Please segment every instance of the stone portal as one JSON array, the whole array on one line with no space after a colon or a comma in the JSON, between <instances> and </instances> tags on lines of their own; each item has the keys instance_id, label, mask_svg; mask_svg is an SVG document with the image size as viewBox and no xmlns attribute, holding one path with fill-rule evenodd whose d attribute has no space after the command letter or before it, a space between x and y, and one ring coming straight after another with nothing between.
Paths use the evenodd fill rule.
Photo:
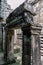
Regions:
<instances>
[{"instance_id":1,"label":"stone portal","mask_svg":"<svg viewBox=\"0 0 43 65\"><path fill-rule=\"evenodd\" d=\"M12 60L13 62L14 60L14 64L16 62L13 54L14 54L12 50L13 50L13 46L12 48L13 44L11 42L10 44L9 38L11 41L13 34L13 30L9 30L12 28L19 28L20 27L22 31L23 35L22 41L23 39L22 46L22 65L41 65L40 54L40 40L39 36L41 29L41 27L38 23L38 25L33 22L33 17L35 14L34 7L33 9L33 4L25 2L24 3L10 14L6 21L5 30L6 35L5 33L6 37L5 35L5 55L4 53L5 62L6 64L10 64ZM11 53L9 52L12 51ZM9 62L8 60L9 57ZM11 61L10 59L11 57ZM28 8L28 6L29 6L29 7ZM9 33L9 31L10 31L10 32ZM11 35L12 35L12 36L11 37Z\"/></svg>"}]
</instances>

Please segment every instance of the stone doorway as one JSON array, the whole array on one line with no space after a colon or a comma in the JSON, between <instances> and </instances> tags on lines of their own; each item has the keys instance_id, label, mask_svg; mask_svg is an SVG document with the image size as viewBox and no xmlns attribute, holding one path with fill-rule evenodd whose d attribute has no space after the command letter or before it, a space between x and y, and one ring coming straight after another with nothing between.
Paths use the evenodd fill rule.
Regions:
<instances>
[{"instance_id":1,"label":"stone doorway","mask_svg":"<svg viewBox=\"0 0 43 65\"><path fill-rule=\"evenodd\" d=\"M8 35L9 35L9 42L10 40L8 47L9 45L9 50L8 55L10 59L11 61L11 59L15 59L16 63L15 61L15 64L20 65L22 65L22 33L21 29L17 28L19 29L10 28ZM14 56L9 56L12 54Z\"/></svg>"},{"instance_id":2,"label":"stone doorway","mask_svg":"<svg viewBox=\"0 0 43 65\"><path fill-rule=\"evenodd\" d=\"M35 12L34 11L33 5L31 3L24 2L22 5L19 6L17 9L14 11L8 17L6 21L6 25L5 25L5 52L4 52L4 59L5 59L5 63L6 63L6 65L10 64L11 65L11 62L16 63L16 60L15 61L14 52L13 52L14 50L13 49L14 49L13 44L11 45L10 41L11 42L11 39L14 33L14 29L13 28L17 29L17 28L21 28L22 31L23 38L22 38L22 65L41 65L41 60L40 60L40 39L39 39L39 35L40 35L41 27L40 25L33 22L33 16L35 16ZM12 36L11 36L12 33ZM28 6L30 6L28 7ZM10 36L9 35L10 35ZM9 39L10 39L10 40ZM12 50L13 50L13 51ZM10 51L11 51L11 52Z\"/></svg>"},{"instance_id":3,"label":"stone doorway","mask_svg":"<svg viewBox=\"0 0 43 65\"><path fill-rule=\"evenodd\" d=\"M14 44L14 31L17 30L17 28L13 27L9 28L7 28L5 29L5 33L8 33L6 35L5 46L6 44L5 49L5 60L7 64L11 64L11 62L15 63L15 64L18 63L20 65L29 65L27 64L31 65L31 36L30 27L30 23L29 26L23 27L22 28L20 27L18 27L18 29L20 28L21 28L21 33L20 30L18 35L17 33L18 36L17 43ZM21 38L20 36L21 34ZM7 31L6 32L6 30L7 30ZM13 62L13 61L14 61L15 62ZM29 62L28 63L28 61L29 61Z\"/></svg>"}]
</instances>

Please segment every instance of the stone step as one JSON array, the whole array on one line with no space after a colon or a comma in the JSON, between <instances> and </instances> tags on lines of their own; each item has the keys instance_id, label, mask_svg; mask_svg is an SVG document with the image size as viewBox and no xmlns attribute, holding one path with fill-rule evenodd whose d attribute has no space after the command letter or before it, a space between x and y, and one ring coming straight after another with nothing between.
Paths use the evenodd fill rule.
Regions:
<instances>
[{"instance_id":1,"label":"stone step","mask_svg":"<svg viewBox=\"0 0 43 65\"><path fill-rule=\"evenodd\" d=\"M40 38L43 38L43 35L40 35Z\"/></svg>"},{"instance_id":2,"label":"stone step","mask_svg":"<svg viewBox=\"0 0 43 65\"><path fill-rule=\"evenodd\" d=\"M43 55L43 54L41 55L42 57Z\"/></svg>"},{"instance_id":3,"label":"stone step","mask_svg":"<svg viewBox=\"0 0 43 65\"><path fill-rule=\"evenodd\" d=\"M43 44L43 41L40 40L40 43Z\"/></svg>"},{"instance_id":4,"label":"stone step","mask_svg":"<svg viewBox=\"0 0 43 65\"><path fill-rule=\"evenodd\" d=\"M43 33L42 31L40 35L43 35Z\"/></svg>"},{"instance_id":5,"label":"stone step","mask_svg":"<svg viewBox=\"0 0 43 65\"><path fill-rule=\"evenodd\" d=\"M40 48L43 48L43 46L40 46Z\"/></svg>"},{"instance_id":6,"label":"stone step","mask_svg":"<svg viewBox=\"0 0 43 65\"><path fill-rule=\"evenodd\" d=\"M43 44L39 44L42 46L43 46Z\"/></svg>"},{"instance_id":7,"label":"stone step","mask_svg":"<svg viewBox=\"0 0 43 65\"><path fill-rule=\"evenodd\" d=\"M43 50L43 48L40 48L40 50Z\"/></svg>"},{"instance_id":8,"label":"stone step","mask_svg":"<svg viewBox=\"0 0 43 65\"><path fill-rule=\"evenodd\" d=\"M43 37L43 35L40 35L40 37Z\"/></svg>"},{"instance_id":9,"label":"stone step","mask_svg":"<svg viewBox=\"0 0 43 65\"><path fill-rule=\"evenodd\" d=\"M40 47L41 56L43 56L43 33L41 31L40 40L40 44L41 42Z\"/></svg>"},{"instance_id":10,"label":"stone step","mask_svg":"<svg viewBox=\"0 0 43 65\"><path fill-rule=\"evenodd\" d=\"M40 43L43 43L43 38L40 38Z\"/></svg>"},{"instance_id":11,"label":"stone step","mask_svg":"<svg viewBox=\"0 0 43 65\"><path fill-rule=\"evenodd\" d=\"M41 53L43 53L43 50L40 50Z\"/></svg>"},{"instance_id":12,"label":"stone step","mask_svg":"<svg viewBox=\"0 0 43 65\"><path fill-rule=\"evenodd\" d=\"M43 51L43 48L41 48L39 49Z\"/></svg>"},{"instance_id":13,"label":"stone step","mask_svg":"<svg viewBox=\"0 0 43 65\"><path fill-rule=\"evenodd\" d=\"M40 38L40 41L43 41L43 38Z\"/></svg>"},{"instance_id":14,"label":"stone step","mask_svg":"<svg viewBox=\"0 0 43 65\"><path fill-rule=\"evenodd\" d=\"M40 36L40 38L43 38L43 33L41 33Z\"/></svg>"},{"instance_id":15,"label":"stone step","mask_svg":"<svg viewBox=\"0 0 43 65\"><path fill-rule=\"evenodd\" d=\"M43 56L43 53L41 53L41 56Z\"/></svg>"},{"instance_id":16,"label":"stone step","mask_svg":"<svg viewBox=\"0 0 43 65\"><path fill-rule=\"evenodd\" d=\"M40 53L43 54L43 52Z\"/></svg>"}]
</instances>

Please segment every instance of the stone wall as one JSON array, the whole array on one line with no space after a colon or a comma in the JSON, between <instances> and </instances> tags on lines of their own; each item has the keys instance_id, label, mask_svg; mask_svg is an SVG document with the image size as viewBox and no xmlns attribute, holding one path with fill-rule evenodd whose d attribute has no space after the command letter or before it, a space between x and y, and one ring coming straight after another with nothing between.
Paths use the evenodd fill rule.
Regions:
<instances>
[{"instance_id":1,"label":"stone wall","mask_svg":"<svg viewBox=\"0 0 43 65\"><path fill-rule=\"evenodd\" d=\"M36 9L36 16L33 17L34 21L34 22L38 23L37 22L43 23L43 0L40 1L34 5Z\"/></svg>"},{"instance_id":2,"label":"stone wall","mask_svg":"<svg viewBox=\"0 0 43 65\"><path fill-rule=\"evenodd\" d=\"M37 15L33 17L34 22L36 23L40 23L42 27L40 38L40 43L41 41L40 47L40 51L43 56L43 50L42 51L43 43L43 0L40 0L39 2L34 5L35 6ZM42 65L43 65L43 57L42 55L41 57ZM42 47L41 48L41 46L42 46Z\"/></svg>"},{"instance_id":3,"label":"stone wall","mask_svg":"<svg viewBox=\"0 0 43 65\"><path fill-rule=\"evenodd\" d=\"M1 49L4 44L5 40L4 38L5 36L4 32L5 33L4 29L2 33L2 28L5 28L1 25L3 24L3 26L6 22L6 19L8 16L12 11L11 7L9 7L11 6L7 4L7 0L0 0L0 47ZM3 35L3 36L2 37L2 35ZM3 46L3 48L4 48L4 47Z\"/></svg>"},{"instance_id":4,"label":"stone wall","mask_svg":"<svg viewBox=\"0 0 43 65\"><path fill-rule=\"evenodd\" d=\"M8 16L12 11L11 7L9 7L11 6L7 4L7 0L1 0L0 3L0 16L1 18L6 19Z\"/></svg>"}]
</instances>

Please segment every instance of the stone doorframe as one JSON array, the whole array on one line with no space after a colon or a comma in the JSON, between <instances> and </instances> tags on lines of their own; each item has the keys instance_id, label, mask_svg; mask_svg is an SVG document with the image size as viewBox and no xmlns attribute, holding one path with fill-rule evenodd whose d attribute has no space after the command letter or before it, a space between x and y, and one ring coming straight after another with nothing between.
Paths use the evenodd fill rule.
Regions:
<instances>
[{"instance_id":1,"label":"stone doorframe","mask_svg":"<svg viewBox=\"0 0 43 65\"><path fill-rule=\"evenodd\" d=\"M24 49L22 50L22 65L41 65L41 58L40 58L41 56L40 56L40 39L39 36L41 31L41 25L38 24L36 24L33 22L34 11L33 12L31 8L33 8L31 4L28 4L28 3L24 3L9 15L9 17L7 18L7 20L6 20L6 25L5 25L5 53L4 54L5 63L6 63L6 65L9 64L11 62L11 60L14 60L15 63L15 60L12 51L9 56L9 52L10 52L10 50L12 50L12 46L11 49L9 49L10 44L8 40L9 40L9 30L11 31L10 29L13 27L14 29L15 27L21 27L21 29L23 33L23 43L22 42L23 45L22 48ZM30 6L30 8L29 9L26 6L23 5L27 5L27 6ZM10 57L12 58L10 61ZM23 10L21 11L21 10ZM17 12L17 11L19 11ZM13 33L12 34L13 35ZM19 12L20 11L20 12ZM12 30L13 31L13 30ZM11 55L11 56L10 55ZM10 56L10 57L9 57ZM9 59L9 60L8 60Z\"/></svg>"},{"instance_id":2,"label":"stone doorframe","mask_svg":"<svg viewBox=\"0 0 43 65\"><path fill-rule=\"evenodd\" d=\"M23 32L23 39L22 40L24 41L22 42L23 46L22 46L22 63L23 65L41 65L41 55L40 55L40 38L39 36L41 31L41 26L39 24L38 25L33 23L31 24L30 23L27 25L21 28L22 31ZM5 54L4 53L5 61L6 61L6 64L8 62L10 63L11 60L14 60L15 63L15 58L14 58L13 52L10 52L13 48L11 47L11 49L9 49L9 45L11 45L8 40L9 40L9 37L8 37L9 31L10 29L8 27L5 28L5 32L6 34L5 35L7 36L5 37ZM10 55L9 55L9 52L10 52ZM13 33L12 33L13 36ZM10 60L11 57L11 60ZM10 56L10 55L12 55ZM9 59L9 61L8 60ZM12 31L13 31L13 30ZM29 62L28 62L29 61Z\"/></svg>"},{"instance_id":3,"label":"stone doorframe","mask_svg":"<svg viewBox=\"0 0 43 65\"><path fill-rule=\"evenodd\" d=\"M22 33L23 34L23 37L22 40L24 41L22 42L22 63L23 65L28 65L28 64L31 65L31 41L30 40L31 40L31 31L30 31L30 24L23 27L21 27ZM14 61L15 62L14 54L12 50L13 50L13 47L11 45L10 41L9 41L9 36L11 34L12 36L14 33L13 33L14 32L14 29L12 31L11 28L5 27L5 54L4 54L4 58L5 58L6 64L8 63L9 64L11 61ZM9 48L11 46L11 48ZM27 58L29 58L27 59ZM13 44L12 45L13 45ZM9 53L10 53L10 54ZM29 62L28 62L29 61ZM9 62L9 63L8 62Z\"/></svg>"}]
</instances>

